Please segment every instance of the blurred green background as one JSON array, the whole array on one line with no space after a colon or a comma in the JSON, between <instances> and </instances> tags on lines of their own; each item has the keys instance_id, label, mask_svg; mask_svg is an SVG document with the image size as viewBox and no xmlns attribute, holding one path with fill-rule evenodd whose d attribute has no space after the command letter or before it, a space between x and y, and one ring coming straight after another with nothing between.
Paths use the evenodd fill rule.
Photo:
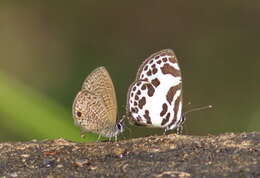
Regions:
<instances>
[{"instance_id":1,"label":"blurred green background","mask_svg":"<svg viewBox=\"0 0 260 178\"><path fill-rule=\"evenodd\" d=\"M125 112L126 95L128 87L134 79L139 66L146 57L155 52L165 48L170 48L175 51L182 69L184 88L184 110L205 105L212 104L214 109L190 113L184 125L184 134L193 135L219 134L226 132L260 131L260 54L259 50L260 42L260 1L253 0L249 1L236 0L222 1L160 1L156 0L142 1L89 1L85 0L71 1L16 1L0 1L0 141L8 141L38 139L49 139L62 137L73 141L90 141L96 139L94 135L88 133L85 139L81 139L79 128L74 126L71 111L72 102L84 79L93 69L101 65L106 67L110 73L117 91L119 114L119 119ZM143 127L135 127L127 125L126 132L120 137L124 139L162 133L161 129L147 129ZM188 101L193 104L187 106Z\"/></svg>"}]
</instances>

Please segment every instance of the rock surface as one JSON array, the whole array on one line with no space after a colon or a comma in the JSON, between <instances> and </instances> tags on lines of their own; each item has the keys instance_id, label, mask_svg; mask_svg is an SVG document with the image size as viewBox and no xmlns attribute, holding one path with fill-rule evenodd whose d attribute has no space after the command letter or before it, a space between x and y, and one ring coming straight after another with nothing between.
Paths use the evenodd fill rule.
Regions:
<instances>
[{"instance_id":1,"label":"rock surface","mask_svg":"<svg viewBox=\"0 0 260 178\"><path fill-rule=\"evenodd\" d=\"M163 136L153 136L142 138L112 142L82 143L77 143L59 139L55 140L7 143L0 143L0 177L84 177L237 177L260 177L260 132L253 132L236 134L230 133L217 136L189 136L172 134Z\"/></svg>"}]
</instances>

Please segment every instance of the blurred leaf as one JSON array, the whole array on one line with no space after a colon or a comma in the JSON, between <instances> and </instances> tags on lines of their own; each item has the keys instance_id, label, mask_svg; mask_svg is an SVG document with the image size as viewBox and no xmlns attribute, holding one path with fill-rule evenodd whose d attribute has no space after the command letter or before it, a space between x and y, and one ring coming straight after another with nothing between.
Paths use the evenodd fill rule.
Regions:
<instances>
[{"instance_id":1,"label":"blurred leaf","mask_svg":"<svg viewBox=\"0 0 260 178\"><path fill-rule=\"evenodd\" d=\"M16 138L20 138L24 140L35 139L45 139L64 138L69 140L78 141L91 141L96 140L96 136L93 134L87 134L85 139L80 138L80 132L79 128L75 127L73 121L70 108L66 109L56 103L51 99L32 89L28 87L8 76L4 73L0 71L0 129L3 128L3 130L8 130L8 135L11 133L10 138L15 137L12 135L16 134ZM6 138L6 133L1 133L0 139Z\"/></svg>"}]
</instances>

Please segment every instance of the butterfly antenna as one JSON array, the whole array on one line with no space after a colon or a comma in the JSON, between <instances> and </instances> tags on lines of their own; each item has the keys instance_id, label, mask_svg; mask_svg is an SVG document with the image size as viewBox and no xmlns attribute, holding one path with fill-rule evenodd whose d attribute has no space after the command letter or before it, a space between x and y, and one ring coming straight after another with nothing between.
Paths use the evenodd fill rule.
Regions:
<instances>
[{"instance_id":1,"label":"butterfly antenna","mask_svg":"<svg viewBox=\"0 0 260 178\"><path fill-rule=\"evenodd\" d=\"M184 112L183 116L184 115L185 116L189 113L196 111L198 111L212 108L214 106L210 105L207 105L209 106L205 106L197 108L191 109L188 111Z\"/></svg>"}]
</instances>

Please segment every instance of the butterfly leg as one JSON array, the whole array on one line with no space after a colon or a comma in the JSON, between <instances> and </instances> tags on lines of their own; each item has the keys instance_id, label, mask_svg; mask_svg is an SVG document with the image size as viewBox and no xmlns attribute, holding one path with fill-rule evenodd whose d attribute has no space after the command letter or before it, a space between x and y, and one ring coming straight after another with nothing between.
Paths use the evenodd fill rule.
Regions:
<instances>
[{"instance_id":1,"label":"butterfly leg","mask_svg":"<svg viewBox=\"0 0 260 178\"><path fill-rule=\"evenodd\" d=\"M164 130L163 134L166 135L166 133L169 129L167 126Z\"/></svg>"},{"instance_id":2,"label":"butterfly leg","mask_svg":"<svg viewBox=\"0 0 260 178\"><path fill-rule=\"evenodd\" d=\"M183 114L182 117L179 123L177 123L177 134L180 134L178 135L182 134L183 130L183 124L185 121L185 117Z\"/></svg>"},{"instance_id":3,"label":"butterfly leg","mask_svg":"<svg viewBox=\"0 0 260 178\"><path fill-rule=\"evenodd\" d=\"M99 141L101 137L101 134L100 133L96 142L100 142Z\"/></svg>"},{"instance_id":4,"label":"butterfly leg","mask_svg":"<svg viewBox=\"0 0 260 178\"><path fill-rule=\"evenodd\" d=\"M182 134L183 130L183 126L181 125L177 127L177 133L178 135Z\"/></svg>"},{"instance_id":5,"label":"butterfly leg","mask_svg":"<svg viewBox=\"0 0 260 178\"><path fill-rule=\"evenodd\" d=\"M80 132L80 137L83 138L85 138L85 132L83 131Z\"/></svg>"},{"instance_id":6,"label":"butterfly leg","mask_svg":"<svg viewBox=\"0 0 260 178\"><path fill-rule=\"evenodd\" d=\"M163 133L165 135L166 135L167 129L168 128L166 128Z\"/></svg>"}]
</instances>

